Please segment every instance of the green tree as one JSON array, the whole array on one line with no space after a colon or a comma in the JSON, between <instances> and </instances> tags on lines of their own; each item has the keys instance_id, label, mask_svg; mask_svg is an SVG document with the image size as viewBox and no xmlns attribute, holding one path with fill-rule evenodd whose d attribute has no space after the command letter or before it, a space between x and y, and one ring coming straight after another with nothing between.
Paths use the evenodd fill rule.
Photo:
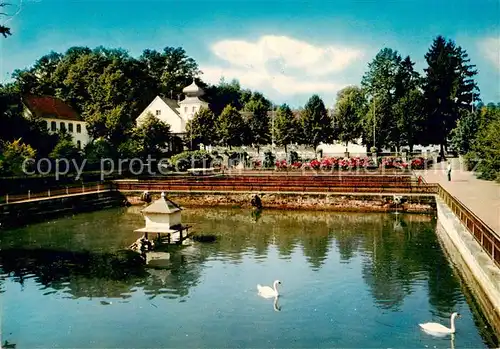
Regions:
<instances>
[{"instance_id":1,"label":"green tree","mask_svg":"<svg viewBox=\"0 0 500 349\"><path fill-rule=\"evenodd\" d=\"M246 103L244 106L244 110L252 113L248 121L248 125L250 137L250 142L257 146L258 150L261 145L269 144L271 139L270 120L268 113L272 104L259 93L255 93Z\"/></svg>"},{"instance_id":2,"label":"green tree","mask_svg":"<svg viewBox=\"0 0 500 349\"><path fill-rule=\"evenodd\" d=\"M408 145L410 152L413 152L414 145L418 144L422 137L425 120L424 100L422 92L418 89L413 89L404 94L401 98L397 100L393 108L394 115L396 118L396 125L399 132L399 138L398 145Z\"/></svg>"},{"instance_id":3,"label":"green tree","mask_svg":"<svg viewBox=\"0 0 500 349\"><path fill-rule=\"evenodd\" d=\"M220 115L226 106L230 105L234 107L238 110L240 110L243 108L242 97L244 94L244 99L249 99L249 93L242 90L239 81L234 79L228 83L222 78L218 84L218 85L209 87L206 91L206 96L211 108L215 115Z\"/></svg>"},{"instance_id":4,"label":"green tree","mask_svg":"<svg viewBox=\"0 0 500 349\"><path fill-rule=\"evenodd\" d=\"M334 122L334 133L337 139L346 144L346 152L347 150L348 143L353 141L360 137L362 130L362 120L366 114L367 110L367 102L363 92L359 87L353 86L348 86L338 92L333 118Z\"/></svg>"},{"instance_id":5,"label":"green tree","mask_svg":"<svg viewBox=\"0 0 500 349\"><path fill-rule=\"evenodd\" d=\"M451 130L455 128L461 109L468 108L475 97L477 87L473 79L476 72L473 65L468 64L469 60L465 51L461 47L457 47L453 41L447 40L442 36L438 36L434 40L429 50L425 56L428 66L425 70L425 75L423 87L428 118L426 124L425 143L440 144L440 154L444 159L444 150L447 145L447 140Z\"/></svg>"},{"instance_id":6,"label":"green tree","mask_svg":"<svg viewBox=\"0 0 500 349\"><path fill-rule=\"evenodd\" d=\"M285 147L285 152L287 152L287 145L293 142L297 141L298 131L299 126L290 107L286 104L282 104L276 111L276 115L274 119L274 138L277 145Z\"/></svg>"},{"instance_id":7,"label":"green tree","mask_svg":"<svg viewBox=\"0 0 500 349\"><path fill-rule=\"evenodd\" d=\"M210 109L202 107L194 116L193 119L189 120L186 126L186 132L188 141L192 142L194 146L198 146L199 144L210 145L217 143L217 136L214 131L216 127L216 118L214 114Z\"/></svg>"},{"instance_id":8,"label":"green tree","mask_svg":"<svg viewBox=\"0 0 500 349\"><path fill-rule=\"evenodd\" d=\"M241 146L245 140L245 136L246 126L242 116L238 110L234 106L229 105L224 108L218 119L217 128L218 136L220 140L221 144L231 147L232 146Z\"/></svg>"},{"instance_id":9,"label":"green tree","mask_svg":"<svg viewBox=\"0 0 500 349\"><path fill-rule=\"evenodd\" d=\"M156 156L160 156L167 150L169 150L169 145L171 138L170 126L156 118L152 113L148 113L142 124L132 131L132 139L137 139L141 147L142 151L140 155L146 159L149 154L153 158Z\"/></svg>"},{"instance_id":10,"label":"green tree","mask_svg":"<svg viewBox=\"0 0 500 349\"><path fill-rule=\"evenodd\" d=\"M462 155L466 154L473 149L474 142L479 128L479 122L477 113L473 113L468 111L464 111L464 115L457 121L457 126L451 131L450 136L450 144L452 148Z\"/></svg>"},{"instance_id":11,"label":"green tree","mask_svg":"<svg viewBox=\"0 0 500 349\"><path fill-rule=\"evenodd\" d=\"M398 52L388 48L383 48L368 65L368 71L364 74L361 84L367 95L371 96L370 105L370 109L363 122L363 137L365 144L369 144L374 137L375 147L379 148L396 146L399 142L399 133L397 127L396 119L393 114L393 106L396 101L397 82L401 72L401 57ZM375 135L372 133L375 125Z\"/></svg>"},{"instance_id":12,"label":"green tree","mask_svg":"<svg viewBox=\"0 0 500 349\"><path fill-rule=\"evenodd\" d=\"M492 104L482 107L479 116L479 128L472 146L473 150L468 153L468 157L472 157L480 159L479 164L476 169L480 178L500 181L500 103L496 105Z\"/></svg>"},{"instance_id":13,"label":"green tree","mask_svg":"<svg viewBox=\"0 0 500 349\"><path fill-rule=\"evenodd\" d=\"M58 142L52 151L49 156L53 159L66 159L70 161L74 159L78 159L81 157L80 150L74 145L71 134L64 133L60 133Z\"/></svg>"},{"instance_id":14,"label":"green tree","mask_svg":"<svg viewBox=\"0 0 500 349\"><path fill-rule=\"evenodd\" d=\"M179 95L184 87L191 83L194 77L201 73L195 60L187 55L186 51L180 47L165 47L161 53L155 50L145 50L139 59L147 71L148 75L152 78L151 81L157 84L156 88L160 90L157 93L171 97Z\"/></svg>"},{"instance_id":15,"label":"green tree","mask_svg":"<svg viewBox=\"0 0 500 349\"><path fill-rule=\"evenodd\" d=\"M322 142L327 142L332 140L333 132L332 121L328 114L324 104L320 97L317 95L313 95L306 104L301 114L301 125L303 130L303 134L302 136L305 143L313 147L315 152L318 145Z\"/></svg>"},{"instance_id":16,"label":"green tree","mask_svg":"<svg viewBox=\"0 0 500 349\"><path fill-rule=\"evenodd\" d=\"M29 145L21 142L21 138L20 138L11 142L7 141L7 142L0 143L1 154L0 159L0 173L3 175L9 175L18 176L24 174L24 170L23 165L26 159L34 159L36 155L36 151Z\"/></svg>"},{"instance_id":17,"label":"green tree","mask_svg":"<svg viewBox=\"0 0 500 349\"><path fill-rule=\"evenodd\" d=\"M85 157L87 161L86 165L88 169L95 170L100 169L101 159L116 159L118 154L117 151L109 141L103 138L99 138L90 142L85 146L84 151Z\"/></svg>"},{"instance_id":18,"label":"green tree","mask_svg":"<svg viewBox=\"0 0 500 349\"><path fill-rule=\"evenodd\" d=\"M50 135L47 129L47 125L45 121L35 116L26 118L23 114L23 107L19 90L19 85L10 83L0 87L0 140L11 141L21 138L25 144L29 144L32 148L37 150L37 155L43 157L48 155L57 142L57 135Z\"/></svg>"},{"instance_id":19,"label":"green tree","mask_svg":"<svg viewBox=\"0 0 500 349\"><path fill-rule=\"evenodd\" d=\"M3 25L0 25L0 34L1 34L6 38L10 35L12 35L11 32L10 28ZM0 8L3 8L9 5L8 3L0 3ZM0 15L7 15L4 13L0 13Z\"/></svg>"}]
</instances>

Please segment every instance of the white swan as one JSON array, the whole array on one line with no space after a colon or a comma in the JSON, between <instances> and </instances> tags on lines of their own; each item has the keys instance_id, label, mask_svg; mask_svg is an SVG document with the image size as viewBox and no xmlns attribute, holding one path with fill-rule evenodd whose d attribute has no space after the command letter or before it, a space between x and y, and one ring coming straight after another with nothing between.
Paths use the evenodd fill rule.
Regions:
<instances>
[{"instance_id":1,"label":"white swan","mask_svg":"<svg viewBox=\"0 0 500 349\"><path fill-rule=\"evenodd\" d=\"M450 334L454 334L455 332L455 318L460 316L461 315L456 312L454 312L451 316L450 323L451 321L451 328L449 328L445 326L438 323L434 323L428 322L430 323L419 324L419 325L423 330L429 334L437 336L444 336Z\"/></svg>"},{"instance_id":2,"label":"white swan","mask_svg":"<svg viewBox=\"0 0 500 349\"><path fill-rule=\"evenodd\" d=\"M279 280L275 280L273 284L274 289L268 286L262 286L259 284L257 285L257 289L260 296L267 298L278 297L279 295L277 287L278 284L282 284Z\"/></svg>"}]
</instances>

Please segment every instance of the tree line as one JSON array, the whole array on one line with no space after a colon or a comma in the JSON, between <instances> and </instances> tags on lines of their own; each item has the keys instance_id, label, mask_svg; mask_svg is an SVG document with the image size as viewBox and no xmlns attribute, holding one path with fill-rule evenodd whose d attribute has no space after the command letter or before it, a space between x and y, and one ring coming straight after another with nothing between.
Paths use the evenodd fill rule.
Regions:
<instances>
[{"instance_id":1,"label":"tree line","mask_svg":"<svg viewBox=\"0 0 500 349\"><path fill-rule=\"evenodd\" d=\"M414 70L414 62L391 48L383 48L369 64L359 86L349 86L338 92L333 113L329 113L320 97L314 94L301 109L294 111L286 104L277 106L259 92L241 88L237 80L229 82L222 80L216 85L208 85L200 79L201 72L196 62L181 48L167 47L160 51L146 49L138 58L132 57L123 49L72 47L64 53L51 52L37 60L32 67L13 72L13 82L0 86L0 139L4 141L2 153L15 154L18 146L25 145L39 157L84 157L95 162L102 158L144 157L149 154L153 156L168 150L168 156L180 152L184 146L196 148L199 143L228 146L253 145L258 147L274 141L280 146L296 143L309 145L315 148L321 143L336 141L347 143L361 139L362 143L373 151L389 148L397 150L404 146L413 149L414 145L440 144L442 156L449 146L459 143L456 139L468 127L485 130L491 119L478 121L479 115L490 114L491 107L480 104L479 91L473 77L477 74L475 66L471 64L466 51L451 40L437 36L425 56L427 65L422 75ZM67 134L49 135L39 120L26 120L22 115L21 95L26 94L51 95L60 98L76 109L88 124L88 131L93 140L82 152L76 149ZM204 89L209 108L200 110L188 124L186 139L180 139L170 134L170 126L158 121L152 114L139 128L135 124L135 119L157 94L176 99L193 79ZM484 142L476 141L471 143L467 152L474 150L476 156L495 156L480 149Z\"/></svg>"}]
</instances>

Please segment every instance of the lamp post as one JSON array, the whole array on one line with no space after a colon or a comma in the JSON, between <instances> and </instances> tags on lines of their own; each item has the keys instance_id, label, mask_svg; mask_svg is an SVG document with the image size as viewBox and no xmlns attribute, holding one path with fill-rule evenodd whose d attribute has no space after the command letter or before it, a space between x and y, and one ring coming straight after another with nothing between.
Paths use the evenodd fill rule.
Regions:
<instances>
[{"instance_id":1,"label":"lamp post","mask_svg":"<svg viewBox=\"0 0 500 349\"><path fill-rule=\"evenodd\" d=\"M271 132L272 134L272 138L271 151L274 152L274 122L276 110L276 107L274 107L272 113L272 128Z\"/></svg>"},{"instance_id":2,"label":"lamp post","mask_svg":"<svg viewBox=\"0 0 500 349\"><path fill-rule=\"evenodd\" d=\"M373 98L374 107L373 108L373 146L375 149L376 145L376 134L375 136L376 128L376 113L375 115L376 102L375 95Z\"/></svg>"}]
</instances>

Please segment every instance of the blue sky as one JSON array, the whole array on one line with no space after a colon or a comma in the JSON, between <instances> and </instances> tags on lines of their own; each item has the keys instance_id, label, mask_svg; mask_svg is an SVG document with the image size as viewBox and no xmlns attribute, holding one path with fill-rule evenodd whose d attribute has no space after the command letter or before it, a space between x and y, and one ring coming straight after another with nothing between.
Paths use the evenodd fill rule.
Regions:
<instances>
[{"instance_id":1,"label":"blue sky","mask_svg":"<svg viewBox=\"0 0 500 349\"><path fill-rule=\"evenodd\" d=\"M500 2L496 0L450 0L336 1L332 0L284 1L268 1L222 0L218 1L150 0L100 0L8 0L12 5L7 9L13 16L7 19L14 35L5 39L0 38L0 80L7 80L14 69L29 66L38 58L52 50L59 52L76 45L122 47L137 57L145 48L160 49L166 46L181 46L197 61L204 74L200 77L207 82L216 83L223 75L227 81L236 77L242 86L261 91L277 103L287 102L293 106L303 105L312 94L318 93L329 107L333 105L337 91L346 85L359 84L367 65L381 48L390 47L397 50L403 55L410 55L420 72L425 65L424 57L434 37L440 34L452 39L467 50L479 73L476 79L484 102L500 102Z\"/></svg>"}]
</instances>

